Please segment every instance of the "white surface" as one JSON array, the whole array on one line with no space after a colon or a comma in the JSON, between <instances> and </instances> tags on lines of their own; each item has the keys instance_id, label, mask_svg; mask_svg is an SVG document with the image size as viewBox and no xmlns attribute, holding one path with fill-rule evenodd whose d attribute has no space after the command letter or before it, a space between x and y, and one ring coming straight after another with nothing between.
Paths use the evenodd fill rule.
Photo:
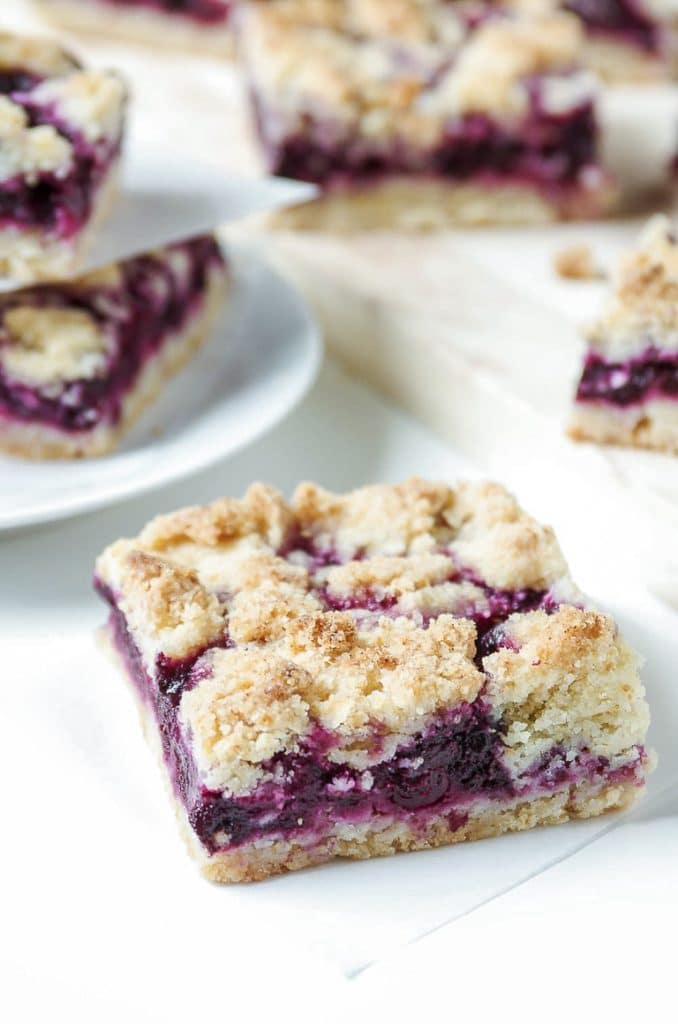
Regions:
<instances>
[{"instance_id":1,"label":"white surface","mask_svg":"<svg viewBox=\"0 0 678 1024\"><path fill-rule=\"evenodd\" d=\"M157 403L148 408L116 453L97 459L69 461L32 461L0 456L0 530L59 518L107 504L187 476L240 449L274 425L305 394L317 371L321 347L316 330L296 292L252 252L233 250L234 286L218 328L190 364L171 382Z\"/></svg>"},{"instance_id":2,"label":"white surface","mask_svg":"<svg viewBox=\"0 0 678 1024\"><path fill-rule=\"evenodd\" d=\"M228 493L238 495L253 478L268 479L288 491L305 475L339 490L373 480L396 480L412 472L451 479L474 471L422 429L329 369L304 404L274 435L190 482L104 512L0 542L0 639L4 677L22 682L5 690L4 711L13 724L0 750L0 771L5 779L21 764L20 782L6 792L3 811L12 825L0 887L6 945L0 963L28 999L41 1007L53 980L79 989L79 1006L93 1008L109 992L121 1015L152 999L159 1018L177 1021L214 1014L215 989L205 979L231 978L248 979L256 960L259 974L275 978L276 989L256 992L262 1020L271 1000L285 1004L298 992L300 963L309 997L330 976L338 995L340 975L376 958L393 956L397 976L418 948L407 944L548 866L599 834L632 833L640 873L643 849L653 847L653 831L667 824L650 813L626 827L618 817L364 864L339 864L252 886L215 888L201 880L180 843L158 771L141 737L130 694L94 647L91 634L105 613L89 587L94 556L113 537L133 533L154 512ZM647 682L655 717L653 741L660 751L661 765L650 786L657 800L678 778L672 733L678 707L671 684L678 653L676 619L637 594L614 594L610 603L631 639L649 655ZM443 961L451 932L445 927L430 938ZM175 956L181 961L169 985L156 986ZM670 846L664 862L665 875L676 870ZM595 570L604 575L607 553L602 549ZM634 876L630 867L622 881L627 895ZM55 1016L68 994L57 990ZM26 909L39 908L39 929ZM568 521L568 511L561 508L555 523ZM594 877L585 873L581 883L594 886ZM77 962L77 981L69 972Z\"/></svg>"}]
</instances>

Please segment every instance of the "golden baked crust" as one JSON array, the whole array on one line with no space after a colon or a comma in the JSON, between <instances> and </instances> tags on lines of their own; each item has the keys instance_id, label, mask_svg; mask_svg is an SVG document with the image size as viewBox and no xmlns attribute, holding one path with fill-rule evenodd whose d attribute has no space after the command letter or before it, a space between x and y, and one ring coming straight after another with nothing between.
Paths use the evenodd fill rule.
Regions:
<instances>
[{"instance_id":1,"label":"golden baked crust","mask_svg":"<svg viewBox=\"0 0 678 1024\"><path fill-rule=\"evenodd\" d=\"M177 802L176 811L187 844L200 861L204 876L211 881L223 883L259 881L271 876L322 864L336 858L360 860L406 852L422 851L463 842L490 838L505 834L587 818L630 807L643 792L634 782L593 787L584 785L535 799L517 801L511 806L484 806L471 813L467 823L459 827L449 822L448 816L442 815L424 828L404 822L371 821L366 825L335 830L310 848L300 840L276 839L256 847L249 846L207 856L195 843L187 823L184 809Z\"/></svg>"},{"instance_id":2,"label":"golden baked crust","mask_svg":"<svg viewBox=\"0 0 678 1024\"><path fill-rule=\"evenodd\" d=\"M615 407L608 404L577 402L573 408L568 426L568 435L574 440L633 447L663 452L669 455L678 455L678 401L667 399L654 399L626 407Z\"/></svg>"},{"instance_id":3,"label":"golden baked crust","mask_svg":"<svg viewBox=\"0 0 678 1024\"><path fill-rule=\"evenodd\" d=\"M488 483L462 483L454 487L413 478L396 485L375 485L338 496L310 483L301 484L288 504L276 490L257 483L241 500L223 499L203 508L190 508L153 520L136 539L116 542L98 560L97 573L131 623L134 639L152 675L159 653L183 660L194 658L197 683L182 695L179 716L207 785L239 796L268 778L265 763L279 751L295 751L317 725L334 735L331 760L365 772L448 708L472 704L480 693L511 723L509 750L516 764L575 734L586 748L608 758L625 752L646 735L647 713L633 652L621 641L609 616L583 609L552 530L533 521L503 487ZM554 607L546 611L506 613L503 628L510 647L483 655L477 648L477 626L500 594L547 594ZM382 741L375 750L375 729Z\"/></svg>"}]
</instances>

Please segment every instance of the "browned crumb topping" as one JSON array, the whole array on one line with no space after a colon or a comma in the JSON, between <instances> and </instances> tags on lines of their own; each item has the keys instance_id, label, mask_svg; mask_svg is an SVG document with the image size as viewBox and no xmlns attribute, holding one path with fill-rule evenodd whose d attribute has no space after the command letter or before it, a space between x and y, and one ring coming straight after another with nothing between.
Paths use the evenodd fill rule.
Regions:
<instances>
[{"instance_id":1,"label":"browned crumb topping","mask_svg":"<svg viewBox=\"0 0 678 1024\"><path fill-rule=\"evenodd\" d=\"M544 12L491 19L475 28L471 35L455 4L382 2L365 3L311 4L302 2L254 4L243 22L243 52L258 90L270 96L270 101L289 118L298 117L301 131L307 115L327 108L340 125L350 122L358 132L372 138L396 134L426 143L439 134L442 121L469 113L483 113L502 118L521 116L529 106L529 78L537 74L546 76L542 99L545 105L559 113L595 95L595 83L590 75L575 71L582 34L577 18L561 12ZM410 60L402 59L403 46L410 52Z\"/></svg>"},{"instance_id":2,"label":"browned crumb topping","mask_svg":"<svg viewBox=\"0 0 678 1024\"><path fill-rule=\"evenodd\" d=\"M281 749L293 749L316 723L338 736L331 757L365 770L446 707L475 700L490 677L489 698L510 724L509 740L513 757L523 757L527 735L532 749L575 729L594 749L611 751L645 719L635 660L606 616L565 604L551 616L541 612L513 615L505 626L511 645L476 662L476 626L466 613L485 608L486 590L548 590L558 601L579 600L552 531L531 519L504 488L490 483L463 483L454 488L413 478L395 486L377 485L339 496L312 484L301 484L289 504L274 488L254 484L242 500L226 499L154 519L135 540L118 541L98 561L98 574L117 596L144 659L152 667L159 652L176 659L201 652L199 682L182 696L181 715L208 784L244 793L262 778L262 764ZM384 739L377 756L374 744L375 728ZM228 635L235 647L215 649Z\"/></svg>"},{"instance_id":3,"label":"browned crumb topping","mask_svg":"<svg viewBox=\"0 0 678 1024\"><path fill-rule=\"evenodd\" d=\"M574 245L560 250L554 257L554 267L557 274L563 278L577 280L592 280L599 279L604 276L595 259L591 248L586 245Z\"/></svg>"}]
</instances>

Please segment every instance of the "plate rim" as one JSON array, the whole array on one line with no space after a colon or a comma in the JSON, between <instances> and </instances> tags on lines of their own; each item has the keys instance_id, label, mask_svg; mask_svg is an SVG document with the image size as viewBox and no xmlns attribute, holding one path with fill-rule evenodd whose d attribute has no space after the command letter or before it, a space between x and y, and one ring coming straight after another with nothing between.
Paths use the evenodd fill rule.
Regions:
<instances>
[{"instance_id":1,"label":"plate rim","mask_svg":"<svg viewBox=\"0 0 678 1024\"><path fill-rule=\"evenodd\" d=\"M143 496L163 487L182 481L242 451L261 438L282 421L297 407L309 391L318 375L324 354L324 344L320 328L298 288L267 259L256 244L226 243L224 247L236 281L243 279L243 271L263 272L282 289L288 302L295 307L299 320L299 333L306 351L297 373L297 377L290 386L288 400L268 414L263 414L245 439L220 451L210 448L203 452L197 451L192 464L181 464L177 470L160 477L141 480L137 477L114 482L92 493L84 491L76 497L62 502L53 498L33 510L17 514L11 511L5 515L0 508L0 535L16 530L55 523ZM242 294L233 300L242 301ZM93 462L98 460L79 460Z\"/></svg>"}]
</instances>

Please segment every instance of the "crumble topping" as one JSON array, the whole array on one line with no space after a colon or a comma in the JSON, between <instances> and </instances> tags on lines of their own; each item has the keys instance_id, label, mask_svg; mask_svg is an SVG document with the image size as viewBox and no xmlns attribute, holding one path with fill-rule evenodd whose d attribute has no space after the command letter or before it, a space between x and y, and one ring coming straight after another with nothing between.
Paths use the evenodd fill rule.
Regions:
<instances>
[{"instance_id":1,"label":"crumble topping","mask_svg":"<svg viewBox=\"0 0 678 1024\"><path fill-rule=\"evenodd\" d=\"M641 235L637 247L623 259L615 279L613 294L604 312L589 332L589 340L592 346L611 358L620 358L651 346L661 350L678 350L678 239L668 218L658 214L650 220Z\"/></svg>"},{"instance_id":2,"label":"crumble topping","mask_svg":"<svg viewBox=\"0 0 678 1024\"><path fill-rule=\"evenodd\" d=\"M210 787L242 792L255 786L262 778L261 764L281 750L295 750L316 723L346 739L330 752L331 760L363 768L383 758L385 748L392 752L406 734L421 726L422 718L449 704L475 700L485 679L470 659L474 650L474 628L470 622L443 615L424 631L406 619L381 619L376 628L362 632L347 613L330 612L304 616L271 647L260 651L245 647L207 653L211 673L182 697L181 715L192 736L199 764ZM374 722L391 733L375 750ZM197 665L202 678L204 665Z\"/></svg>"},{"instance_id":3,"label":"crumble topping","mask_svg":"<svg viewBox=\"0 0 678 1024\"><path fill-rule=\"evenodd\" d=\"M2 316L2 326L0 330L0 363L12 378L39 385L94 377L104 369L110 343L107 335L92 316L82 310L70 308L43 308L19 305L6 310Z\"/></svg>"},{"instance_id":4,"label":"crumble topping","mask_svg":"<svg viewBox=\"0 0 678 1024\"><path fill-rule=\"evenodd\" d=\"M425 144L436 137L444 120L473 112L502 118L524 115L530 102L529 81L536 76L554 76L553 86L544 89L544 101L559 114L592 98L595 81L588 74L571 74L576 66L582 31L577 18L562 12L524 18L518 15L491 19L476 27L462 47L450 43L451 27L444 30L428 10L446 10L445 18L457 24L454 6L408 4L404 21L400 6L360 5L357 21L352 5L337 31L336 19L309 18L304 8L258 3L244 18L243 43L258 91L265 93L272 108L297 118L302 132L304 112L319 116L318 103L337 124L358 122L362 131L370 137L394 134L414 137Z\"/></svg>"},{"instance_id":5,"label":"crumble topping","mask_svg":"<svg viewBox=\"0 0 678 1024\"><path fill-rule=\"evenodd\" d=\"M311 683L305 670L268 653L243 649L230 651L214 650L204 657L210 664L211 674L182 698L181 716L191 733L196 760L209 787L217 789L234 788L243 792L253 788L261 777L260 764L282 750L295 748L297 740L309 730L309 706L305 697Z\"/></svg>"},{"instance_id":6,"label":"crumble topping","mask_svg":"<svg viewBox=\"0 0 678 1024\"><path fill-rule=\"evenodd\" d=\"M72 162L72 146L52 125L41 125L30 127L28 117L23 108L5 96L0 96L0 180L7 180L20 175L26 177L30 184L42 173L66 174Z\"/></svg>"},{"instance_id":7,"label":"crumble topping","mask_svg":"<svg viewBox=\"0 0 678 1024\"><path fill-rule=\"evenodd\" d=\"M516 18L491 20L480 27L461 50L459 57L432 98L439 109L465 113L485 113L497 116L513 116L522 114L528 109L529 97L526 81L529 77L569 71L576 65L578 52L582 39L580 24L574 16L559 13L527 19ZM569 107L563 104L565 89L570 99L569 109L579 104L592 93L593 80L587 75L564 86L562 77L558 77L552 87L552 95L546 92L546 100L554 103L558 113Z\"/></svg>"},{"instance_id":8,"label":"crumble topping","mask_svg":"<svg viewBox=\"0 0 678 1024\"><path fill-rule=\"evenodd\" d=\"M476 653L477 628L472 616L490 614L491 596L504 590L551 592L558 600L580 600L551 530L534 522L503 487L487 483L463 483L454 488L413 478L395 486L376 485L338 496L310 483L299 486L289 505L274 488L254 484L242 500L226 499L154 519L135 540L117 542L100 557L96 571L116 596L151 673L158 653L179 660L198 655L198 682L181 697L187 726L198 739L204 764L234 791L257 780L273 745L298 741L317 723L338 736L331 758L363 769L396 746L443 709L477 698L485 682ZM263 701L273 680L288 680L290 708L275 686L273 722L283 717L285 727L260 730L252 713L239 705L238 665L248 668L242 701ZM516 620L532 623L520 644L548 635L549 617L521 615ZM227 638L235 645L227 650L201 652ZM248 723L228 737L233 716ZM230 707L209 710L216 696ZM375 729L386 737L376 750ZM588 613L572 608L573 621Z\"/></svg>"},{"instance_id":9,"label":"crumble topping","mask_svg":"<svg viewBox=\"0 0 678 1024\"><path fill-rule=\"evenodd\" d=\"M509 758L517 763L526 755L532 759L555 744L576 741L600 756L610 757L633 746L649 727L649 714L637 673L639 658L619 636L614 622L609 615L564 605L550 616L540 610L510 617L503 629L514 645L497 651L483 660L489 679L488 689L494 704L508 726L506 739Z\"/></svg>"},{"instance_id":10,"label":"crumble topping","mask_svg":"<svg viewBox=\"0 0 678 1024\"><path fill-rule=\"evenodd\" d=\"M55 76L69 73L80 66L78 60L55 42L49 39L18 36L8 32L0 32L0 68L11 70L20 68L38 75Z\"/></svg>"},{"instance_id":11,"label":"crumble topping","mask_svg":"<svg viewBox=\"0 0 678 1024\"><path fill-rule=\"evenodd\" d=\"M43 105L54 104L64 119L78 129L88 142L95 142L102 138L116 139L122 128L126 96L126 90L122 80L116 73L85 70L76 72L63 78L52 78L40 84L32 93L32 99Z\"/></svg>"},{"instance_id":12,"label":"crumble topping","mask_svg":"<svg viewBox=\"0 0 678 1024\"><path fill-rule=\"evenodd\" d=\"M288 26L301 25L332 30L349 35L378 39L392 39L415 44L440 43L457 46L462 37L462 23L455 4L443 0L376 0L275 0L275 17Z\"/></svg>"},{"instance_id":13,"label":"crumble topping","mask_svg":"<svg viewBox=\"0 0 678 1024\"><path fill-rule=\"evenodd\" d=\"M104 557L112 571L108 574L102 573L114 590L121 595L120 605L143 653L152 665L159 652L170 658L180 658L189 652L219 641L225 630L224 610L217 597L203 587L195 573L131 547L129 542L122 541L110 548Z\"/></svg>"},{"instance_id":14,"label":"crumble topping","mask_svg":"<svg viewBox=\"0 0 678 1024\"><path fill-rule=\"evenodd\" d=\"M224 498L206 506L189 507L172 514L157 517L146 526L139 537L140 545L158 551L188 543L207 548L214 547L252 534L274 549L281 545L292 522L292 512L287 506L282 495L273 488L262 484L255 484L249 488L243 500Z\"/></svg>"}]
</instances>

